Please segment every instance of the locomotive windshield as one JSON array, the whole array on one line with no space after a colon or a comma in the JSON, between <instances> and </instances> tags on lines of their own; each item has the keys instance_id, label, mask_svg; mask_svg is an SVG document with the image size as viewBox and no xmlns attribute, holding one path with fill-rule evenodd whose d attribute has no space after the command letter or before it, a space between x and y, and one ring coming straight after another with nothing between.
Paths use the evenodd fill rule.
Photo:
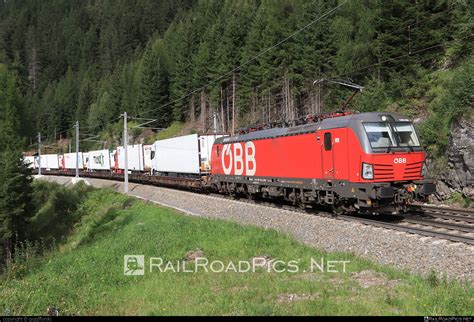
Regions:
<instances>
[{"instance_id":1,"label":"locomotive windshield","mask_svg":"<svg viewBox=\"0 0 474 322\"><path fill-rule=\"evenodd\" d=\"M408 146L419 146L420 144L413 126L412 123L406 122L396 122L392 124L398 144L403 147Z\"/></svg>"},{"instance_id":2,"label":"locomotive windshield","mask_svg":"<svg viewBox=\"0 0 474 322\"><path fill-rule=\"evenodd\" d=\"M369 122L363 124L366 131L368 138L372 148L406 147L415 147L419 146L419 141L412 124L408 122L395 122L391 123L387 122Z\"/></svg>"},{"instance_id":3,"label":"locomotive windshield","mask_svg":"<svg viewBox=\"0 0 474 322\"><path fill-rule=\"evenodd\" d=\"M395 139L393 134L387 122L371 122L369 123L363 123L368 136L369 141L373 149L374 148L379 148L396 147Z\"/></svg>"}]
</instances>

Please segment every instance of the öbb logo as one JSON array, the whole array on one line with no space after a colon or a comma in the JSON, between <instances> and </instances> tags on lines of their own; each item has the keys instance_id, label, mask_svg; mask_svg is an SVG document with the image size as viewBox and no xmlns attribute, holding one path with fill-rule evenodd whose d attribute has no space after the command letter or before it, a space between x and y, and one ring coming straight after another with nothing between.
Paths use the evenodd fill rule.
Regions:
<instances>
[{"instance_id":1,"label":"\u00f6bb logo","mask_svg":"<svg viewBox=\"0 0 474 322\"><path fill-rule=\"evenodd\" d=\"M407 163L407 159L405 158L394 158L394 164L398 164Z\"/></svg>"},{"instance_id":2,"label":"\u00f6bb logo","mask_svg":"<svg viewBox=\"0 0 474 322\"><path fill-rule=\"evenodd\" d=\"M230 175L233 171L235 175L244 175L251 176L255 175L257 166L255 157L256 151L255 146L253 142L247 142L243 143L226 144L223 148L222 159L221 159L223 170L226 175Z\"/></svg>"}]
</instances>

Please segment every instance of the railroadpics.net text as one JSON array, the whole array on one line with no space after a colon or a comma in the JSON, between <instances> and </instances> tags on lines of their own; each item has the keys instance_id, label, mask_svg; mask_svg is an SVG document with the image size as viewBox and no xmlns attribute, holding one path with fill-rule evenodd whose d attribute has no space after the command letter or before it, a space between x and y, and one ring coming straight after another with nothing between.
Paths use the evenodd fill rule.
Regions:
<instances>
[{"instance_id":1,"label":"railroadpics.net text","mask_svg":"<svg viewBox=\"0 0 474 322\"><path fill-rule=\"evenodd\" d=\"M124 275L144 275L145 273L196 273L200 272L213 273L253 273L257 272L280 273L299 273L303 272L318 273L345 273L348 265L350 264L350 260L328 260L324 258L311 258L308 265L307 261L303 264L300 259L286 261L275 259L269 259L265 257L257 257L244 261L230 261L210 260L204 257L191 260L166 260L161 257L149 257L145 259L145 255L124 255Z\"/></svg>"}]
</instances>

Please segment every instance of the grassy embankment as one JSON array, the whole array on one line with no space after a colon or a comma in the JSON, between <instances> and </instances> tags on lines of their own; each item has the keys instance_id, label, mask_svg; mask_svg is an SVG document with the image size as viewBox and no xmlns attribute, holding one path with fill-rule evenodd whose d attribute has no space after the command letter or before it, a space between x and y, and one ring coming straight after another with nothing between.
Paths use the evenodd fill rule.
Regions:
<instances>
[{"instance_id":1,"label":"grassy embankment","mask_svg":"<svg viewBox=\"0 0 474 322\"><path fill-rule=\"evenodd\" d=\"M428 315L472 315L473 286L438 280L434 277L424 279L361 259L349 254L324 252L302 245L291 238L275 231L243 226L223 221L189 217L172 210L140 201L106 190L88 190L75 213L62 215L77 218L76 223L56 249L32 260L20 259L0 281L0 314L44 315L48 306L59 307L61 315L85 314L162 315L193 314L227 315L246 314L254 315L291 314L334 315L352 314L389 315L405 314ZM143 254L173 261L184 260L188 251L201 249L209 261L247 261L256 256L266 256L285 261L301 259L299 273L270 273L260 270L255 273L207 273L201 270L197 273L149 272L148 267L144 276L124 276L124 254ZM313 258L319 261L320 257L330 260L349 260L346 273L303 272Z\"/></svg>"}]
</instances>

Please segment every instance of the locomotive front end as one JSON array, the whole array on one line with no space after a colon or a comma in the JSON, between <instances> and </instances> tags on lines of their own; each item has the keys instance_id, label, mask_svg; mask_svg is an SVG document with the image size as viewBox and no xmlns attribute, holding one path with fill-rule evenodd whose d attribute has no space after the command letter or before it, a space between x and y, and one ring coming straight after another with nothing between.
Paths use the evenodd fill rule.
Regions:
<instances>
[{"instance_id":1,"label":"locomotive front end","mask_svg":"<svg viewBox=\"0 0 474 322\"><path fill-rule=\"evenodd\" d=\"M362 202L362 206L383 209L387 211L396 212L405 210L407 205L414 201L425 201L429 195L435 192L435 184L427 178L426 156L416 132L412 122L401 115L393 114L372 113L371 117L360 121L357 127L358 132L364 151L361 156L359 182L366 183L369 187L366 200Z\"/></svg>"}]
</instances>

